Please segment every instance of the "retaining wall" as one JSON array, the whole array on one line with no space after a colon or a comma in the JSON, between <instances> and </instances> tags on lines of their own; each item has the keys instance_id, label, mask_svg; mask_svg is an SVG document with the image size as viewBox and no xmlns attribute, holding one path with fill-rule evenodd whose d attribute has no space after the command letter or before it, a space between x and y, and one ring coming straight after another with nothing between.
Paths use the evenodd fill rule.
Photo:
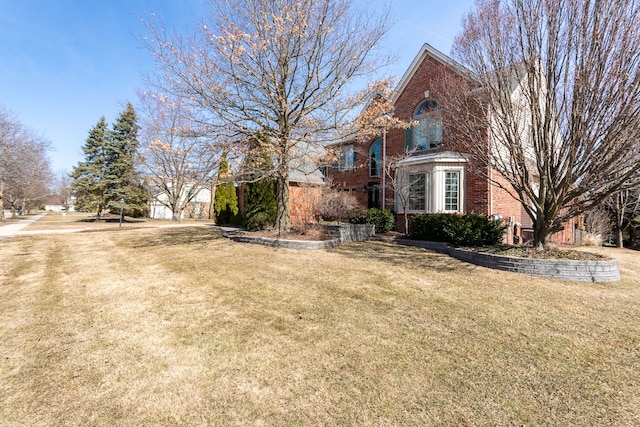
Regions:
<instances>
[{"instance_id":1,"label":"retaining wall","mask_svg":"<svg viewBox=\"0 0 640 427\"><path fill-rule=\"evenodd\" d=\"M375 235L375 227L371 224L343 224L339 225L320 225L328 235L338 239L342 242L349 242L366 241Z\"/></svg>"},{"instance_id":2,"label":"retaining wall","mask_svg":"<svg viewBox=\"0 0 640 427\"><path fill-rule=\"evenodd\" d=\"M307 240L290 240L273 238L269 238L249 236L238 233L223 233L223 235L235 241L245 243L260 244L265 246L299 250L309 250L328 249L338 246L341 242L337 239L332 239L319 241Z\"/></svg>"},{"instance_id":3,"label":"retaining wall","mask_svg":"<svg viewBox=\"0 0 640 427\"><path fill-rule=\"evenodd\" d=\"M319 241L309 240L294 240L251 236L239 231L230 232L226 231L221 232L223 236L238 242L247 243L260 244L265 246L283 248L297 250L312 250L327 249L335 247L344 242L362 241L367 240L374 235L374 226L367 224L345 224L341 225L320 225L331 238L326 240Z\"/></svg>"},{"instance_id":4,"label":"retaining wall","mask_svg":"<svg viewBox=\"0 0 640 427\"><path fill-rule=\"evenodd\" d=\"M517 273L576 281L595 282L611 282L620 280L620 274L617 262L613 260L592 261L582 260L559 260L512 257L476 252L450 247L445 243L435 242L415 241L403 239L398 243L420 247L449 255L459 260L484 267Z\"/></svg>"}]
</instances>

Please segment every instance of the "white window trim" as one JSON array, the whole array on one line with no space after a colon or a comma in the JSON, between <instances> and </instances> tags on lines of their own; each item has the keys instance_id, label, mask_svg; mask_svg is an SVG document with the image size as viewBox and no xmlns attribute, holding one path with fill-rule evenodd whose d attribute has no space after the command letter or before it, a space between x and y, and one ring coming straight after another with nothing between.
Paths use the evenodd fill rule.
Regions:
<instances>
[{"instance_id":1,"label":"white window trim","mask_svg":"<svg viewBox=\"0 0 640 427\"><path fill-rule=\"evenodd\" d=\"M461 166L457 167L449 165L441 165L435 168L434 172L437 176L435 192L435 212L450 213L462 213L466 211L465 201L466 199L466 195L465 191L466 183L465 168ZM446 172L454 172L458 173L458 210L449 210L445 209L445 200L446 194L445 190L446 182Z\"/></svg>"},{"instance_id":2,"label":"white window trim","mask_svg":"<svg viewBox=\"0 0 640 427\"><path fill-rule=\"evenodd\" d=\"M447 169L442 172L443 176L443 201L442 199L443 207L443 212L448 213L455 213L464 212L460 209L462 205L461 195L462 185L462 172L459 170L451 169ZM450 209L446 209L447 202L446 197L446 173L452 173L457 174L457 205L458 209L454 210Z\"/></svg>"},{"instance_id":3,"label":"white window trim","mask_svg":"<svg viewBox=\"0 0 640 427\"><path fill-rule=\"evenodd\" d=\"M407 209L406 214L438 213L461 213L466 212L466 179L465 166L461 164L460 166L449 164L427 163L416 164L403 168L401 173L404 174L403 179L408 180L408 175L419 174L425 174L425 211ZM458 210L445 210L445 177L446 172L454 172L458 173ZM402 209L398 196L396 196L395 204L397 213L405 213Z\"/></svg>"}]
</instances>

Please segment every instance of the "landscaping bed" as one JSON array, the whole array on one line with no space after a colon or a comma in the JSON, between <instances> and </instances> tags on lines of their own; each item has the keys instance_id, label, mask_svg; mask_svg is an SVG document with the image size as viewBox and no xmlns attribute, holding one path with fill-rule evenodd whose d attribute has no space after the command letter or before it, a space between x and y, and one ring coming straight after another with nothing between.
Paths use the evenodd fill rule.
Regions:
<instances>
[{"instance_id":1,"label":"landscaping bed","mask_svg":"<svg viewBox=\"0 0 640 427\"><path fill-rule=\"evenodd\" d=\"M572 260L595 261L607 260L607 258L599 254L589 252L579 251L568 249L561 249L535 250L532 248L524 246L500 245L488 246L472 248L464 248L471 251L496 255L516 257L524 258L541 259Z\"/></svg>"},{"instance_id":2,"label":"landscaping bed","mask_svg":"<svg viewBox=\"0 0 640 427\"><path fill-rule=\"evenodd\" d=\"M434 242L403 239L397 240L397 242L405 245L416 246L446 254L462 261L484 267L530 275L576 281L597 282L611 282L620 280L620 274L617 262L599 255L576 251L535 251L529 248L501 246L476 248L457 248L442 242Z\"/></svg>"}]
</instances>

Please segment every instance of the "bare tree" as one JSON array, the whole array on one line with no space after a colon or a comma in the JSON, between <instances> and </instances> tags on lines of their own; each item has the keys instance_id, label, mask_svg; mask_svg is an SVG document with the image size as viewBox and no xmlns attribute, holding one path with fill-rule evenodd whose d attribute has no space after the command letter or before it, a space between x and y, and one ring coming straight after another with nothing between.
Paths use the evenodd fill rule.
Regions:
<instances>
[{"instance_id":1,"label":"bare tree","mask_svg":"<svg viewBox=\"0 0 640 427\"><path fill-rule=\"evenodd\" d=\"M316 159L310 158L321 150L308 150L305 145L318 146L335 137L335 132L351 119L353 110L365 97L353 90L356 80L369 77L385 59L377 51L378 43L389 27L386 12L378 17L353 9L349 0L241 0L235 1L213 0L211 18L189 37L174 34L168 35L160 24L152 23L148 26L153 38L148 43L163 74L157 84L166 91L180 96L210 113L209 125L219 125L219 133L225 133L230 141L236 141L235 150L240 150L246 141L259 133L266 136L266 144L273 160L271 175L276 181L277 204L275 225L278 230L289 230L291 223L289 209L289 175L292 162L302 158L302 163Z\"/></svg>"},{"instance_id":2,"label":"bare tree","mask_svg":"<svg viewBox=\"0 0 640 427\"><path fill-rule=\"evenodd\" d=\"M143 162L149 178L154 198L172 211L172 221L178 221L186 207L204 187L210 188L213 184L221 155L221 148L212 143L206 132L198 126L198 122L193 120L193 113L181 98L170 100L165 96L154 94L140 94L139 98L143 106L142 129L142 146Z\"/></svg>"},{"instance_id":3,"label":"bare tree","mask_svg":"<svg viewBox=\"0 0 640 427\"><path fill-rule=\"evenodd\" d=\"M405 152L405 153L387 158L387 163L383 172L387 175L385 185L390 189L398 204L399 212L401 209L404 219L404 229L405 235L409 235L409 217L408 212L411 208L424 210L424 207L414 206L415 203L419 203L421 199L420 195L425 195L425 173L412 175L403 163L413 155L413 152Z\"/></svg>"},{"instance_id":4,"label":"bare tree","mask_svg":"<svg viewBox=\"0 0 640 427\"><path fill-rule=\"evenodd\" d=\"M450 119L451 132L461 135L462 149L473 155L487 178L496 171L508 184L495 181L519 200L533 221L535 247L545 247L552 233L561 229L565 221L598 205L614 192L636 185L640 163L640 45L639 2L635 0L477 0L475 9L465 18L463 30L454 42L453 55L471 71L449 88L452 96L444 102L445 113ZM458 87L467 91L462 96L453 96Z\"/></svg>"},{"instance_id":5,"label":"bare tree","mask_svg":"<svg viewBox=\"0 0 640 427\"><path fill-rule=\"evenodd\" d=\"M58 172L58 178L55 183L55 187L54 192L60 199L62 203L62 206L65 212L68 212L70 207L73 194L72 185L69 175L66 171L62 170Z\"/></svg>"},{"instance_id":6,"label":"bare tree","mask_svg":"<svg viewBox=\"0 0 640 427\"><path fill-rule=\"evenodd\" d=\"M15 171L12 152L11 150L20 139L21 126L15 117L7 110L0 108L0 218L4 218L5 190L9 184Z\"/></svg>"},{"instance_id":7,"label":"bare tree","mask_svg":"<svg viewBox=\"0 0 640 427\"><path fill-rule=\"evenodd\" d=\"M623 248L623 233L631 227L634 221L640 214L640 188L622 190L612 195L606 199L605 204L606 209L610 215L613 227L616 233L617 237L616 243L618 248Z\"/></svg>"},{"instance_id":8,"label":"bare tree","mask_svg":"<svg viewBox=\"0 0 640 427\"><path fill-rule=\"evenodd\" d=\"M4 109L0 109L0 207L8 206L14 212L20 206L28 212L39 199L49 194L48 186L52 181L52 175L47 154L50 145L49 141L26 127L13 115Z\"/></svg>"},{"instance_id":9,"label":"bare tree","mask_svg":"<svg viewBox=\"0 0 640 427\"><path fill-rule=\"evenodd\" d=\"M584 223L585 233L581 234L580 242L582 245L589 246L601 246L605 239L610 235L612 228L612 224L610 212L606 208L606 207L602 205L594 208L585 213Z\"/></svg>"}]
</instances>

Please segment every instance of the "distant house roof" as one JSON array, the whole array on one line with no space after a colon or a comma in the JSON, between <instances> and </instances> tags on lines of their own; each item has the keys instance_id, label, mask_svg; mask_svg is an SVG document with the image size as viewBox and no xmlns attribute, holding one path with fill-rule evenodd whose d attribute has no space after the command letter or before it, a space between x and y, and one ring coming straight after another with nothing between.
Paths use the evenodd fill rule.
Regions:
<instances>
[{"instance_id":1,"label":"distant house roof","mask_svg":"<svg viewBox=\"0 0 640 427\"><path fill-rule=\"evenodd\" d=\"M296 147L296 156L289 163L289 180L293 182L315 184L321 184L325 182L323 174L320 169L320 160L325 154L325 150L316 145L306 144L299 143Z\"/></svg>"}]
</instances>

